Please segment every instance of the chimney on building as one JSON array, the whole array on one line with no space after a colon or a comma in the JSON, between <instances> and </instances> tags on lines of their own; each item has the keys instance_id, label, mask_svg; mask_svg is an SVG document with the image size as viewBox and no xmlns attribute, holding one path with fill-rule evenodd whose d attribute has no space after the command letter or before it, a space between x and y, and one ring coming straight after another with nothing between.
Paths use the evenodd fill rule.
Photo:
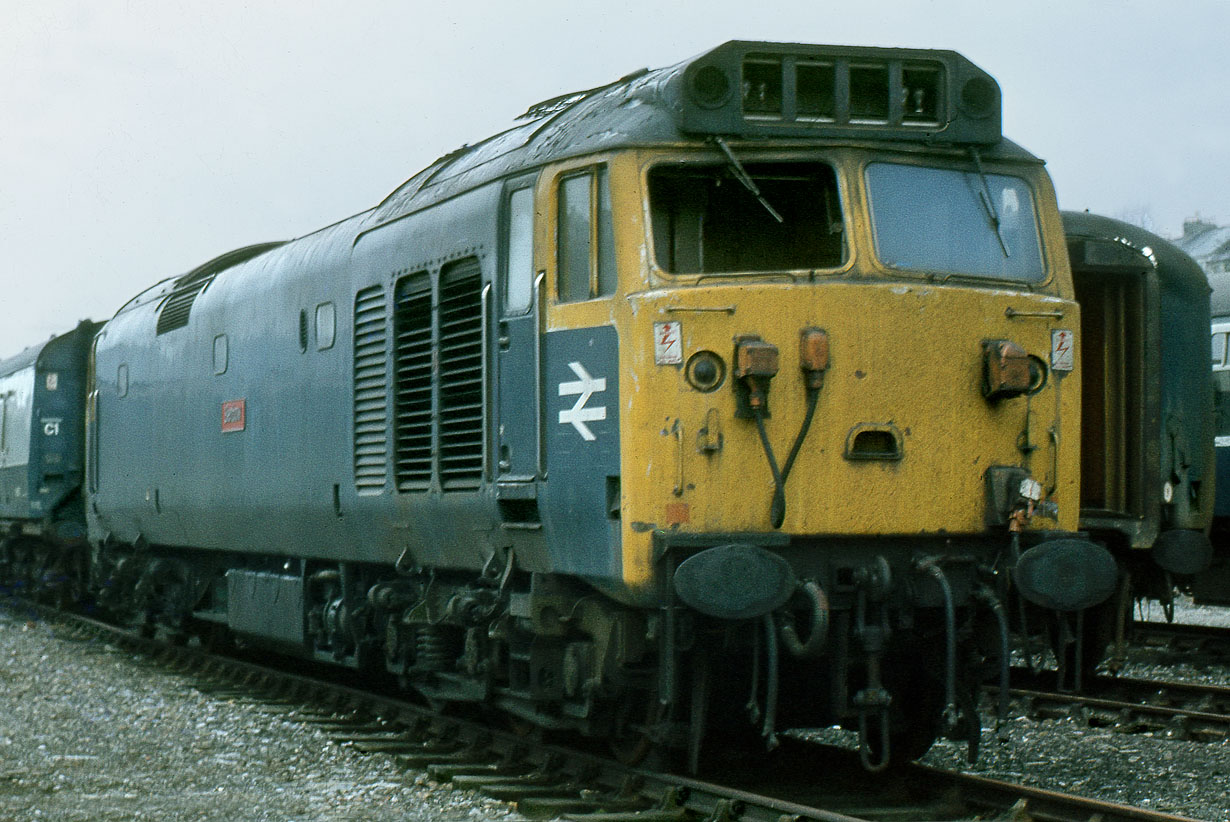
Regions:
<instances>
[{"instance_id":1,"label":"chimney on building","mask_svg":"<svg viewBox=\"0 0 1230 822\"><path fill-rule=\"evenodd\" d=\"M1202 219L1198 213L1192 218L1186 219L1183 224L1183 229L1182 240L1189 240L1209 230L1216 228L1217 226Z\"/></svg>"}]
</instances>

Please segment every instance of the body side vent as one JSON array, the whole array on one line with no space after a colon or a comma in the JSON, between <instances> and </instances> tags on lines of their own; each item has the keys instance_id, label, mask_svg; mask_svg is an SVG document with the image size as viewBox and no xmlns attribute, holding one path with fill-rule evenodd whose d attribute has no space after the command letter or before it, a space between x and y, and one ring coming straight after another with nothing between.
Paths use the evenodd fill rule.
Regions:
<instances>
[{"instance_id":1,"label":"body side vent","mask_svg":"<svg viewBox=\"0 0 1230 822\"><path fill-rule=\"evenodd\" d=\"M477 258L468 258L448 265L441 271L439 316L440 388L440 481L444 490L473 489L481 483L483 463L483 405L481 269Z\"/></svg>"},{"instance_id":2,"label":"body side vent","mask_svg":"<svg viewBox=\"0 0 1230 822\"><path fill-rule=\"evenodd\" d=\"M396 386L395 391L395 474L398 491L425 490L431 482L433 464L432 433L433 385L432 296L430 277L426 271L401 278L396 285L394 316Z\"/></svg>"},{"instance_id":3,"label":"body side vent","mask_svg":"<svg viewBox=\"0 0 1230 822\"><path fill-rule=\"evenodd\" d=\"M176 280L176 284L161 306L156 328L157 335L187 326L192 305L196 298L213 280L219 273L257 257L284 244L283 242L268 242L251 245L225 253L199 266Z\"/></svg>"},{"instance_id":4,"label":"body side vent","mask_svg":"<svg viewBox=\"0 0 1230 822\"><path fill-rule=\"evenodd\" d=\"M387 312L383 287L378 285L360 291L356 294L354 309L354 479L356 490L361 494L378 494L386 486L388 467L387 330Z\"/></svg>"},{"instance_id":5,"label":"body side vent","mask_svg":"<svg viewBox=\"0 0 1230 822\"><path fill-rule=\"evenodd\" d=\"M177 285L164 302L160 310L156 327L156 333L160 335L179 328L185 327L188 323L192 305L198 295L213 278L207 277L182 285Z\"/></svg>"}]
</instances>

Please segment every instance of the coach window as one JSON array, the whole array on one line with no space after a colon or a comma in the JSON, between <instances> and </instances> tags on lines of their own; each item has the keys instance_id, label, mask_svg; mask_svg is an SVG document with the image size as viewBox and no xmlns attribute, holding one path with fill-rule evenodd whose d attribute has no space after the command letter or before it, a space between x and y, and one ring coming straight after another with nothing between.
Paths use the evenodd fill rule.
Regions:
<instances>
[{"instance_id":1,"label":"coach window","mask_svg":"<svg viewBox=\"0 0 1230 822\"><path fill-rule=\"evenodd\" d=\"M128 394L129 380L129 369L127 364L120 364L117 369L117 393L119 397L124 397Z\"/></svg>"},{"instance_id":2,"label":"coach window","mask_svg":"<svg viewBox=\"0 0 1230 822\"><path fill-rule=\"evenodd\" d=\"M315 322L317 349L322 351L330 348L334 345L335 339L336 321L334 303L328 302L317 305L315 315Z\"/></svg>"},{"instance_id":3,"label":"coach window","mask_svg":"<svg viewBox=\"0 0 1230 822\"><path fill-rule=\"evenodd\" d=\"M1224 365L1227 347L1227 334L1218 332L1212 336L1212 364L1216 366Z\"/></svg>"},{"instance_id":4,"label":"coach window","mask_svg":"<svg viewBox=\"0 0 1230 822\"><path fill-rule=\"evenodd\" d=\"M228 340L225 334L215 336L213 343L213 366L215 375L220 375L226 372L228 365Z\"/></svg>"},{"instance_id":5,"label":"coach window","mask_svg":"<svg viewBox=\"0 0 1230 822\"><path fill-rule=\"evenodd\" d=\"M505 314L524 314L532 304L534 273L532 250L532 238L534 213L532 188L527 187L513 191L509 198L509 226L504 287Z\"/></svg>"},{"instance_id":6,"label":"coach window","mask_svg":"<svg viewBox=\"0 0 1230 822\"><path fill-rule=\"evenodd\" d=\"M558 268L557 292L560 302L580 301L615 293L616 278L612 210L607 170L604 165L562 179L559 189Z\"/></svg>"}]
</instances>

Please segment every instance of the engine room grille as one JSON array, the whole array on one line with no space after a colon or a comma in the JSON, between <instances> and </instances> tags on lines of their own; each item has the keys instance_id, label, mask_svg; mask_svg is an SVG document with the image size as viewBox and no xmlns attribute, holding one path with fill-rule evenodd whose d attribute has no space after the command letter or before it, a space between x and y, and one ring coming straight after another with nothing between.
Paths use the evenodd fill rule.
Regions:
<instances>
[{"instance_id":1,"label":"engine room grille","mask_svg":"<svg viewBox=\"0 0 1230 822\"><path fill-rule=\"evenodd\" d=\"M385 486L387 479L388 438L387 365L387 314L383 286L375 286L359 291L355 298L354 317L354 482L359 494L378 494Z\"/></svg>"},{"instance_id":2,"label":"engine room grille","mask_svg":"<svg viewBox=\"0 0 1230 822\"><path fill-rule=\"evenodd\" d=\"M446 266L441 273L439 318L440 384L440 480L445 490L477 487L481 479L483 432L481 268L477 259L469 258Z\"/></svg>"},{"instance_id":3,"label":"engine room grille","mask_svg":"<svg viewBox=\"0 0 1230 822\"><path fill-rule=\"evenodd\" d=\"M394 321L396 385L395 394L395 474L398 489L402 491L426 488L430 483L432 472L432 378L433 367L431 282L426 271L402 278L396 285Z\"/></svg>"},{"instance_id":4,"label":"engine room grille","mask_svg":"<svg viewBox=\"0 0 1230 822\"><path fill-rule=\"evenodd\" d=\"M213 278L205 277L183 285L177 285L164 302L161 308L156 325L156 334L160 335L179 328L185 327L188 323L192 305L198 295Z\"/></svg>"}]
</instances>

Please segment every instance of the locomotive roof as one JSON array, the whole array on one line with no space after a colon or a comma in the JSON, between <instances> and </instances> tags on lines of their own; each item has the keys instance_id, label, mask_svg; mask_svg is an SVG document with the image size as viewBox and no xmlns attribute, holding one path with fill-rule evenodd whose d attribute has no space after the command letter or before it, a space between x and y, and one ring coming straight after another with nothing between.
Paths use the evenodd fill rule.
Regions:
<instances>
[{"instance_id":1,"label":"locomotive roof","mask_svg":"<svg viewBox=\"0 0 1230 822\"><path fill-rule=\"evenodd\" d=\"M954 51L898 49L733 41L663 70L638 70L606 85L556 97L530 107L519 119L527 121L472 146L467 145L439 159L395 190L367 216L366 228L381 224L490 180L566 158L615 149L718 138L746 141L818 138L867 141L907 141L932 147L977 148L992 156L1033 157L1000 135L1001 105L999 87L991 77ZM777 82L770 113L748 112L748 78L751 67ZM901 102L911 81L920 85L918 94L933 94L935 101L924 116L913 116ZM801 114L809 105L825 111L813 118ZM802 82L805 68L820 78L809 85ZM864 93L865 80L884 82ZM874 72L872 77L859 79L858 71ZM868 117L859 106L875 109Z\"/></svg>"},{"instance_id":2,"label":"locomotive roof","mask_svg":"<svg viewBox=\"0 0 1230 822\"><path fill-rule=\"evenodd\" d=\"M342 222L353 224L355 236L488 182L563 159L616 149L729 138L741 145L790 145L787 140L816 140L922 146L962 153L980 149L984 156L1033 160L1037 159L1001 135L1001 101L999 87L991 77L955 51L902 49L732 41L668 68L636 71L605 85L553 98L531 106L512 128L441 157L406 181L375 207ZM270 243L230 252L140 294L118 312L182 289L205 276L210 277L280 244ZM756 111L747 111L750 86L769 89L769 112L758 97ZM917 101L920 113L908 109L907 98Z\"/></svg>"}]
</instances>

